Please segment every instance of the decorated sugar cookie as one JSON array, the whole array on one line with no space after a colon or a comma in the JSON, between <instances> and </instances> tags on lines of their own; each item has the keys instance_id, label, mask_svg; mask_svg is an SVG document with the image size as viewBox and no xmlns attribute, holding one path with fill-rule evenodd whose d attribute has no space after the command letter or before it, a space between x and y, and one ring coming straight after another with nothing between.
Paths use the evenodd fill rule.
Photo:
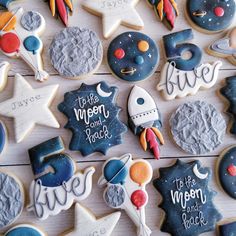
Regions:
<instances>
[{"instance_id":1,"label":"decorated sugar cookie","mask_svg":"<svg viewBox=\"0 0 236 236\"><path fill-rule=\"evenodd\" d=\"M101 42L96 33L91 30L86 28L72 27L68 27L57 34L54 38L49 48L49 53L52 65L58 72L62 76L68 78L75 79L84 78L93 73L97 70L101 63L103 56L103 50Z\"/></svg>"},{"instance_id":2,"label":"decorated sugar cookie","mask_svg":"<svg viewBox=\"0 0 236 236\"><path fill-rule=\"evenodd\" d=\"M145 207L148 202L148 195L144 187L151 181L152 175L152 168L150 164L145 160L141 159L132 160L132 154L126 154L118 158L117 157L111 158L104 163L102 175L98 181L98 185L101 186L107 185L107 186L104 192L104 199L107 205L112 208L117 209L123 209L128 215L137 227L137 236L147 236L151 235L151 231L148 227L145 222Z\"/></svg>"},{"instance_id":3,"label":"decorated sugar cookie","mask_svg":"<svg viewBox=\"0 0 236 236\"><path fill-rule=\"evenodd\" d=\"M28 207L28 211L34 211L35 215L41 220L45 220L50 216L58 215L62 210L67 210L72 206L74 202L78 202L83 200L88 197L92 189L92 177L95 170L93 167L86 168L83 173L79 172L76 172L75 163L68 155L63 153L64 149L64 145L62 139L59 137L55 137L28 150L33 172L35 177L30 186L30 191L29 195L30 199L30 204Z\"/></svg>"},{"instance_id":4,"label":"decorated sugar cookie","mask_svg":"<svg viewBox=\"0 0 236 236\"><path fill-rule=\"evenodd\" d=\"M211 173L209 168L202 168L200 161L194 161L186 163L179 160L177 160L175 164L169 167L161 168L159 170L160 174L159 178L155 179L153 183L155 188L159 191L162 196L162 201L159 206L165 211L165 217L161 227L161 231L166 232L174 236L187 236L192 235L197 236L205 232L214 231L215 229L216 222L220 220L221 216L216 209L213 203L213 198L216 193L209 188L209 181L211 177Z\"/></svg>"},{"instance_id":5,"label":"decorated sugar cookie","mask_svg":"<svg viewBox=\"0 0 236 236\"><path fill-rule=\"evenodd\" d=\"M23 211L25 198L24 197L24 191L22 183L13 175L9 173L6 173L1 171L0 174L0 199L1 211L0 218L1 216L0 225L0 230L4 229L4 228L9 226L21 215L22 211Z\"/></svg>"},{"instance_id":6,"label":"decorated sugar cookie","mask_svg":"<svg viewBox=\"0 0 236 236\"><path fill-rule=\"evenodd\" d=\"M107 56L108 64L113 74L119 78L126 81L130 82L134 82L143 80L149 77L154 73L159 61L159 52L158 48L155 43L151 38L144 34L136 32L125 32L116 37L110 44L108 49Z\"/></svg>"},{"instance_id":7,"label":"decorated sugar cookie","mask_svg":"<svg viewBox=\"0 0 236 236\"><path fill-rule=\"evenodd\" d=\"M236 219L229 219L227 220L222 220L225 222L220 223L218 226L219 232L219 236L236 236Z\"/></svg>"},{"instance_id":8,"label":"decorated sugar cookie","mask_svg":"<svg viewBox=\"0 0 236 236\"><path fill-rule=\"evenodd\" d=\"M236 93L235 95L236 89L236 76L234 76L226 78L226 85L222 88L220 89L220 93L226 98L229 104L229 106L227 110L227 113L229 113L231 117L232 121L229 126L230 130L230 134L231 133L234 135L236 135L236 109L235 111L236 105L235 99Z\"/></svg>"},{"instance_id":9,"label":"decorated sugar cookie","mask_svg":"<svg viewBox=\"0 0 236 236\"><path fill-rule=\"evenodd\" d=\"M213 105L209 104L204 101L195 101L191 102L185 103L178 108L172 115L170 119L171 134L177 145L182 148L185 152L190 153L195 155L200 154L205 154L212 151L220 145L223 141L224 136L226 131L226 125L225 121L220 113L216 109Z\"/></svg>"},{"instance_id":10,"label":"decorated sugar cookie","mask_svg":"<svg viewBox=\"0 0 236 236\"><path fill-rule=\"evenodd\" d=\"M60 236L78 236L99 235L110 236L117 223L119 220L121 213L119 212L112 213L103 217L98 219L87 209L78 203L76 203L75 206L75 218L74 229L64 233Z\"/></svg>"},{"instance_id":11,"label":"decorated sugar cookie","mask_svg":"<svg viewBox=\"0 0 236 236\"><path fill-rule=\"evenodd\" d=\"M160 154L159 145L164 143L164 139L160 130L162 125L160 114L155 102L148 92L146 92L142 87L134 86L130 93L128 100L128 111L129 121L128 119L129 126L135 135L139 135L140 143L145 152L149 147L156 159L160 159Z\"/></svg>"},{"instance_id":12,"label":"decorated sugar cookie","mask_svg":"<svg viewBox=\"0 0 236 236\"><path fill-rule=\"evenodd\" d=\"M47 0L49 6L51 10L52 15L53 17L57 15L58 13L58 15L66 27L68 24L68 12L72 13L73 9L73 7L72 0Z\"/></svg>"},{"instance_id":13,"label":"decorated sugar cookie","mask_svg":"<svg viewBox=\"0 0 236 236\"><path fill-rule=\"evenodd\" d=\"M126 126L119 120L118 116L120 109L115 103L117 92L117 87L110 87L104 82L100 82L99 84L90 85L82 84L80 88L74 91L69 92L65 94L63 103L59 104L58 109L67 116L68 122L65 127L66 128L71 130L73 134L69 147L70 150L76 151L80 151L83 156L85 156L95 152L100 152L105 155L108 149L113 146L118 145L122 143L122 133L126 132Z\"/></svg>"},{"instance_id":14,"label":"decorated sugar cookie","mask_svg":"<svg viewBox=\"0 0 236 236\"><path fill-rule=\"evenodd\" d=\"M234 0L198 0L200 1L192 0L187 0L186 7L186 12L187 18L190 22L193 27L202 32L207 33L216 33L220 31L222 31L228 28L233 22L235 15L235 13L236 5Z\"/></svg>"},{"instance_id":15,"label":"decorated sugar cookie","mask_svg":"<svg viewBox=\"0 0 236 236\"><path fill-rule=\"evenodd\" d=\"M10 64L8 62L4 61L5 62L1 62L0 65L0 93L5 87L7 82L7 78L8 72L10 68Z\"/></svg>"},{"instance_id":16,"label":"decorated sugar cookie","mask_svg":"<svg viewBox=\"0 0 236 236\"><path fill-rule=\"evenodd\" d=\"M218 175L221 185L227 194L231 197L235 199L236 199L236 147L234 146L233 146L229 148L225 149L221 155L221 158L218 165Z\"/></svg>"},{"instance_id":17,"label":"decorated sugar cookie","mask_svg":"<svg viewBox=\"0 0 236 236\"><path fill-rule=\"evenodd\" d=\"M142 29L144 26L144 24L141 18L135 9L135 5L140 1L138 0L122 0L118 1L106 0L84 0L82 4L82 5L86 10L95 15L102 16L103 34L104 38L109 38L116 29L121 25L138 30Z\"/></svg>"},{"instance_id":18,"label":"decorated sugar cookie","mask_svg":"<svg viewBox=\"0 0 236 236\"><path fill-rule=\"evenodd\" d=\"M35 89L33 89L30 85L20 74L16 74L14 81L14 92L13 97L0 103L0 115L14 118L15 138L17 143L21 142L25 137L32 129L36 124L57 128L60 126L56 119L53 115L49 108L52 101L56 94L59 85L51 85Z\"/></svg>"},{"instance_id":19,"label":"decorated sugar cookie","mask_svg":"<svg viewBox=\"0 0 236 236\"><path fill-rule=\"evenodd\" d=\"M46 234L39 229L37 227L30 224L20 224L13 227L4 234L4 236L46 236Z\"/></svg>"},{"instance_id":20,"label":"decorated sugar cookie","mask_svg":"<svg viewBox=\"0 0 236 236\"><path fill-rule=\"evenodd\" d=\"M229 60L232 64L236 65L236 27L235 27L231 30L230 30L226 37L218 40L216 41L208 47L207 52L212 55L215 56L225 58Z\"/></svg>"},{"instance_id":21,"label":"decorated sugar cookie","mask_svg":"<svg viewBox=\"0 0 236 236\"><path fill-rule=\"evenodd\" d=\"M160 19L160 20L164 22L164 23L168 28L172 30L174 27L175 22L176 18L179 14L179 12L177 4L175 0L148 0L148 3L153 7L154 11Z\"/></svg>"},{"instance_id":22,"label":"decorated sugar cookie","mask_svg":"<svg viewBox=\"0 0 236 236\"><path fill-rule=\"evenodd\" d=\"M45 21L41 14L37 12L31 11L24 12L23 8L16 8L11 11L1 12L0 15L0 50L6 55L10 57L20 57L31 67L35 74L35 79L42 82L47 79L49 75L43 70L42 61L41 55L43 47L43 43L39 37L45 28ZM0 1L1 6L5 4L4 0L2 4Z\"/></svg>"},{"instance_id":23,"label":"decorated sugar cookie","mask_svg":"<svg viewBox=\"0 0 236 236\"><path fill-rule=\"evenodd\" d=\"M200 64L202 56L202 52L198 46L194 44L186 43L182 43L185 41L193 38L193 34L192 29L187 29L185 30L167 35L164 36L163 39L166 55L168 61L162 69L160 81L157 86L157 90L162 92L164 99L170 100L196 94L200 88L210 88L215 85L218 78L219 70L223 62L217 61L212 64L207 63L203 64ZM192 56L188 59L184 59L182 54L189 52Z\"/></svg>"}]
</instances>

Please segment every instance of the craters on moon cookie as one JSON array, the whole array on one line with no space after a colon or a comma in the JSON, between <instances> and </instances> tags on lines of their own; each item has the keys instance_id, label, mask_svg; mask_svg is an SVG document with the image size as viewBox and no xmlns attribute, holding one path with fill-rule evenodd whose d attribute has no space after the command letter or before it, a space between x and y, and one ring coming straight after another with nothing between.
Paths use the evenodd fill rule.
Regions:
<instances>
[{"instance_id":1,"label":"craters on moon cookie","mask_svg":"<svg viewBox=\"0 0 236 236\"><path fill-rule=\"evenodd\" d=\"M138 30L142 29L144 26L144 24L141 18L135 9L135 5L140 1L138 0L84 0L82 4L82 5L85 9L91 13L102 17L103 30L103 34L104 38L109 38L116 29L121 25Z\"/></svg>"},{"instance_id":2,"label":"craters on moon cookie","mask_svg":"<svg viewBox=\"0 0 236 236\"><path fill-rule=\"evenodd\" d=\"M148 236L151 234L151 230L147 226L145 222L145 207L148 202L148 195L144 187L151 181L152 175L152 168L150 164L145 160L141 159L132 160L132 154L126 154L118 158L116 157L111 158L104 163L102 175L98 181L98 185L101 186L108 185L104 192L104 199L107 205L112 208L117 209L121 209L125 210L128 215L137 227L137 236Z\"/></svg>"},{"instance_id":3,"label":"craters on moon cookie","mask_svg":"<svg viewBox=\"0 0 236 236\"><path fill-rule=\"evenodd\" d=\"M235 101L236 95L236 76L234 76L226 78L226 85L222 88L220 89L220 93L227 99L229 104L229 109L228 107L227 112L231 115L232 119L232 121L230 125L229 124L230 132L234 135L236 135L236 109L236 99Z\"/></svg>"},{"instance_id":4,"label":"craters on moon cookie","mask_svg":"<svg viewBox=\"0 0 236 236\"><path fill-rule=\"evenodd\" d=\"M220 222L218 226L219 236L236 236L236 219L230 219L226 220L223 220L223 222Z\"/></svg>"},{"instance_id":5,"label":"craters on moon cookie","mask_svg":"<svg viewBox=\"0 0 236 236\"><path fill-rule=\"evenodd\" d=\"M107 56L108 64L113 74L119 78L126 81L130 82L134 82L143 80L149 77L154 73L158 63L159 59L159 51L155 43L151 38L144 34L136 32L125 32L116 37L110 44L108 49Z\"/></svg>"},{"instance_id":6,"label":"craters on moon cookie","mask_svg":"<svg viewBox=\"0 0 236 236\"><path fill-rule=\"evenodd\" d=\"M216 109L213 105L209 104L204 101L197 101L193 102L189 102L182 105L173 113L170 119L170 123L171 131L173 138L178 146L188 153L195 154L205 154L212 151L222 143L226 130L226 125L225 121L220 113Z\"/></svg>"},{"instance_id":7,"label":"craters on moon cookie","mask_svg":"<svg viewBox=\"0 0 236 236\"><path fill-rule=\"evenodd\" d=\"M194 0L187 0L186 7L186 12L187 18L193 26L195 28L202 32L207 33L216 33L223 30L227 29L233 22L235 15L235 13L236 5L234 0L200 0L198 1Z\"/></svg>"},{"instance_id":8,"label":"craters on moon cookie","mask_svg":"<svg viewBox=\"0 0 236 236\"><path fill-rule=\"evenodd\" d=\"M119 220L121 213L119 212L112 213L101 218L97 218L87 209L78 203L76 203L75 206L75 218L74 229L64 233L60 236L78 236L99 235L110 236L115 227Z\"/></svg>"},{"instance_id":9,"label":"craters on moon cookie","mask_svg":"<svg viewBox=\"0 0 236 236\"><path fill-rule=\"evenodd\" d=\"M43 49L43 43L39 37L45 29L45 21L42 15L37 12L33 11L29 11L25 12L22 8L16 8L12 10L0 13L0 28L1 32L0 39L0 50L6 55L10 57L20 57L31 67L35 74L35 80L42 82L48 78L48 74L43 69L41 54Z\"/></svg>"},{"instance_id":10,"label":"craters on moon cookie","mask_svg":"<svg viewBox=\"0 0 236 236\"><path fill-rule=\"evenodd\" d=\"M212 55L214 56L228 59L233 65L236 65L236 27L234 27L234 28L230 30L225 38L222 38L216 41L207 48L207 52Z\"/></svg>"},{"instance_id":11,"label":"craters on moon cookie","mask_svg":"<svg viewBox=\"0 0 236 236\"><path fill-rule=\"evenodd\" d=\"M177 4L175 0L148 0L148 3L153 7L154 11L160 19L162 21L163 21L166 26L171 30L175 27L174 26L176 18L179 14L179 12Z\"/></svg>"},{"instance_id":12,"label":"craters on moon cookie","mask_svg":"<svg viewBox=\"0 0 236 236\"><path fill-rule=\"evenodd\" d=\"M76 172L75 164L71 157L64 153L64 145L62 139L59 137L55 137L28 150L33 173L35 177L31 184L29 192L30 202L28 209L30 211L34 211L35 215L41 220L45 220L50 216L58 215L62 210L67 210L72 206L74 202L78 202L88 197L92 189L92 177L95 170L93 167L86 168L83 173L79 172Z\"/></svg>"},{"instance_id":13,"label":"craters on moon cookie","mask_svg":"<svg viewBox=\"0 0 236 236\"><path fill-rule=\"evenodd\" d=\"M14 81L14 92L13 97L0 103L0 115L14 118L15 138L17 143L21 142L31 131L33 127L37 124L57 128L60 126L56 119L53 115L49 108L52 101L56 94L59 85L50 85L35 89L33 89L30 85L20 74L16 74Z\"/></svg>"},{"instance_id":14,"label":"craters on moon cookie","mask_svg":"<svg viewBox=\"0 0 236 236\"><path fill-rule=\"evenodd\" d=\"M160 159L160 154L159 145L164 143L164 139L160 130L162 126L161 118L160 113L153 99L147 91L140 87L134 86L130 93L128 100L128 120L129 126L135 135L139 135L140 143L145 152L148 148L151 149L156 159Z\"/></svg>"},{"instance_id":15,"label":"craters on moon cookie","mask_svg":"<svg viewBox=\"0 0 236 236\"><path fill-rule=\"evenodd\" d=\"M108 149L113 146L118 145L122 143L122 139L121 135L127 130L126 126L119 120L118 116L120 109L115 103L117 92L117 87L109 87L104 81L96 84L90 85L82 84L80 88L74 91L67 92L64 97L64 101L57 108L68 117L68 122L65 127L73 132L73 135L69 147L70 150L76 151L80 151L83 157L95 152L100 152L105 155Z\"/></svg>"},{"instance_id":16,"label":"craters on moon cookie","mask_svg":"<svg viewBox=\"0 0 236 236\"><path fill-rule=\"evenodd\" d=\"M51 11L53 17L56 17L54 16L58 15L65 26L69 25L68 24L68 15L69 11L71 14L73 10L73 7L72 0L45 0L47 1Z\"/></svg>"},{"instance_id":17,"label":"craters on moon cookie","mask_svg":"<svg viewBox=\"0 0 236 236\"><path fill-rule=\"evenodd\" d=\"M160 81L157 86L157 90L162 92L164 99L171 100L176 98L180 98L184 97L188 95L195 95L200 88L211 88L216 82L218 78L219 70L223 62L217 61L212 64L207 63L203 64L200 64L202 56L202 52L200 48L196 45L191 43L186 43L184 42L193 38L193 34L192 29L188 29L181 31L166 35L163 38L164 47L168 63L165 64L161 71L161 76ZM190 58L184 58L183 55L188 53L190 54Z\"/></svg>"},{"instance_id":18,"label":"craters on moon cookie","mask_svg":"<svg viewBox=\"0 0 236 236\"><path fill-rule=\"evenodd\" d=\"M169 167L161 168L159 170L160 174L159 178L155 179L153 183L155 188L159 191L162 196L162 201L159 206L165 211L165 217L161 227L161 231L169 233L174 236L187 236L192 235L196 236L206 232L214 230L216 222L220 220L221 216L216 209L213 203L213 198L215 194L208 186L211 175L210 169L201 167L200 161L194 161L186 163L179 160L177 160L175 164Z\"/></svg>"},{"instance_id":19,"label":"craters on moon cookie","mask_svg":"<svg viewBox=\"0 0 236 236\"><path fill-rule=\"evenodd\" d=\"M30 224L21 224L17 225L8 230L4 235L5 236L46 236L46 234L38 228L37 227Z\"/></svg>"},{"instance_id":20,"label":"craters on moon cookie","mask_svg":"<svg viewBox=\"0 0 236 236\"><path fill-rule=\"evenodd\" d=\"M72 27L68 27L57 34L54 38L49 48L49 53L52 65L58 72L62 76L68 78L75 79L84 78L89 75L93 73L97 70L101 63L103 56L103 50L101 42L96 33L91 30L86 28Z\"/></svg>"},{"instance_id":21,"label":"craters on moon cookie","mask_svg":"<svg viewBox=\"0 0 236 236\"><path fill-rule=\"evenodd\" d=\"M10 173L0 171L0 203L1 207L0 222L0 230L1 230L10 225L20 216L24 207L25 198L24 197L24 191L22 183L15 176Z\"/></svg>"},{"instance_id":22,"label":"craters on moon cookie","mask_svg":"<svg viewBox=\"0 0 236 236\"><path fill-rule=\"evenodd\" d=\"M235 199L236 199L236 148L235 146L231 146L233 147L228 148L222 152L220 160L218 164L218 168L217 172L218 172L219 181L221 184L221 185L227 194L231 197Z\"/></svg>"}]
</instances>

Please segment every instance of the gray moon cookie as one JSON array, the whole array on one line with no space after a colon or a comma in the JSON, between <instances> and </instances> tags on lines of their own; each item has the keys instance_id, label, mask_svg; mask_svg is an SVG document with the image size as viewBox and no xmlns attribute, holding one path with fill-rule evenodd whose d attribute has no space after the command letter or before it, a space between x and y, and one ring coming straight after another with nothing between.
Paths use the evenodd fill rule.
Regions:
<instances>
[{"instance_id":1,"label":"gray moon cookie","mask_svg":"<svg viewBox=\"0 0 236 236\"><path fill-rule=\"evenodd\" d=\"M173 138L178 146L188 153L195 154L204 154L212 151L218 146L222 143L226 130L226 125L225 121L220 113L216 110L214 106L203 101L196 101L183 104L173 113L170 119L170 123L171 131Z\"/></svg>"},{"instance_id":2,"label":"gray moon cookie","mask_svg":"<svg viewBox=\"0 0 236 236\"><path fill-rule=\"evenodd\" d=\"M52 65L58 72L61 76L74 79L86 77L88 75L92 73L98 68L101 63L103 56L103 50L101 42L96 33L86 28L72 27L68 27L56 35L53 40L49 48L49 53Z\"/></svg>"}]
</instances>

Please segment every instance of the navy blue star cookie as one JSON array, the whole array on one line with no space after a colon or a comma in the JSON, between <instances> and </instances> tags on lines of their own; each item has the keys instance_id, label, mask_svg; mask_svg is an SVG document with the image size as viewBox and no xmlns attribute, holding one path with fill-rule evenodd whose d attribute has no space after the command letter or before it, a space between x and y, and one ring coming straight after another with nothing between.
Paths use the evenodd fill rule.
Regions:
<instances>
[{"instance_id":1,"label":"navy blue star cookie","mask_svg":"<svg viewBox=\"0 0 236 236\"><path fill-rule=\"evenodd\" d=\"M235 11L236 7L235 4L235 0L188 0L186 4L186 13L187 17L196 29L203 32L207 33L211 32L212 33L216 33L223 30L227 29L232 23L235 15Z\"/></svg>"},{"instance_id":2,"label":"navy blue star cookie","mask_svg":"<svg viewBox=\"0 0 236 236\"><path fill-rule=\"evenodd\" d=\"M211 177L210 169L201 167L201 162L196 160L186 163L183 162L178 159L175 164L169 167L160 168L160 177L154 180L154 187L159 191L162 196L162 202L159 206L165 211L165 218L161 227L161 231L169 233L173 236L196 236L205 232L214 231L216 222L220 220L221 216L216 209L212 201L215 194L215 192L208 188L208 184Z\"/></svg>"},{"instance_id":3,"label":"navy blue star cookie","mask_svg":"<svg viewBox=\"0 0 236 236\"><path fill-rule=\"evenodd\" d=\"M232 220L232 218L230 221L220 225L219 225L218 229L219 227L219 235L222 236L236 236L236 223L235 219L233 222Z\"/></svg>"},{"instance_id":4,"label":"navy blue star cookie","mask_svg":"<svg viewBox=\"0 0 236 236\"><path fill-rule=\"evenodd\" d=\"M159 51L156 44L151 38L144 34L136 32L126 32L119 35L110 43L107 54L107 58L108 64L111 70L114 75L123 80L130 82L134 82L143 80L149 77L154 73L159 61Z\"/></svg>"},{"instance_id":5,"label":"navy blue star cookie","mask_svg":"<svg viewBox=\"0 0 236 236\"><path fill-rule=\"evenodd\" d=\"M95 152L100 152L105 155L108 149L113 146L121 144L122 140L121 134L126 132L127 128L123 123L119 121L118 116L120 109L115 103L116 94L118 89L115 87L109 87L104 81L93 85L87 85L83 83L80 88L74 91L68 92L64 95L64 101L58 105L58 109L67 116L68 122L65 126L65 128L70 129L73 134L69 147L70 150L76 151L80 151L83 157Z\"/></svg>"}]
</instances>

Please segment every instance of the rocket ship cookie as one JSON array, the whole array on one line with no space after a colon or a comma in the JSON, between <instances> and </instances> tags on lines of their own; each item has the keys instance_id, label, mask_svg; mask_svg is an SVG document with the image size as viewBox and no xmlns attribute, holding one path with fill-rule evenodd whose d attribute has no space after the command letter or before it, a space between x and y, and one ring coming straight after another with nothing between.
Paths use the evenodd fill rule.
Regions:
<instances>
[{"instance_id":1,"label":"rocket ship cookie","mask_svg":"<svg viewBox=\"0 0 236 236\"><path fill-rule=\"evenodd\" d=\"M43 43L39 37L44 30L45 26L45 21L41 14L34 11L30 11L24 12L23 8L14 8L13 10L0 13L0 50L6 55L10 57L20 57L31 67L35 74L35 79L42 82L47 79L49 75L43 70L42 61L41 55L43 47ZM4 3L0 2L0 5L7 6Z\"/></svg>"},{"instance_id":2,"label":"rocket ship cookie","mask_svg":"<svg viewBox=\"0 0 236 236\"><path fill-rule=\"evenodd\" d=\"M132 154L126 154L118 158L119 157L115 157L111 158L104 163L103 168L103 172L97 184L100 186L108 185L107 186L104 192L104 199L107 205L112 208L117 209L123 209L128 215L137 227L137 236L148 236L151 234L151 230L147 226L145 222L145 206L148 201L148 195L145 189L146 184L148 184L151 180L153 171L151 166L146 160L140 159L132 160Z\"/></svg>"},{"instance_id":3,"label":"rocket ship cookie","mask_svg":"<svg viewBox=\"0 0 236 236\"><path fill-rule=\"evenodd\" d=\"M151 149L156 159L160 159L160 154L159 145L164 143L164 139L160 130L162 125L160 114L155 102L148 92L142 88L137 86L134 86L130 93L128 100L128 112L129 118L128 120L129 126L135 135L139 135L140 143L144 150Z\"/></svg>"}]
</instances>

